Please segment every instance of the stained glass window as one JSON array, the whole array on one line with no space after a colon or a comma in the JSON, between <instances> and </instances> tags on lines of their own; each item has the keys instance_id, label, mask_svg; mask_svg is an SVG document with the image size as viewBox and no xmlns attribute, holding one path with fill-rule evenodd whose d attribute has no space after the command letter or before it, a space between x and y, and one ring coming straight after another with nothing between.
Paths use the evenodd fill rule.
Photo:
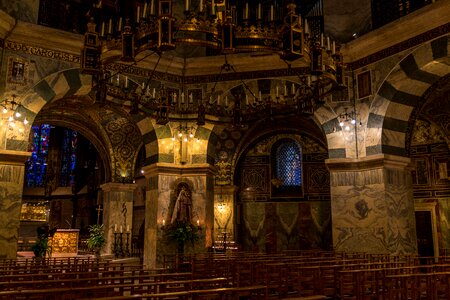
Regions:
<instances>
[{"instance_id":1,"label":"stained glass window","mask_svg":"<svg viewBox=\"0 0 450 300\"><path fill-rule=\"evenodd\" d=\"M50 132L51 126L47 124L41 125L36 125L32 127L32 131L31 156L28 160L26 164L26 181L28 187L40 187L44 186L45 182L45 175L47 166Z\"/></svg>"},{"instance_id":2,"label":"stained glass window","mask_svg":"<svg viewBox=\"0 0 450 300\"><path fill-rule=\"evenodd\" d=\"M281 180L283 186L300 186L302 181L301 174L301 155L300 150L296 143L290 140L286 140L281 143L276 150L276 173L277 179Z\"/></svg>"},{"instance_id":3,"label":"stained glass window","mask_svg":"<svg viewBox=\"0 0 450 300\"><path fill-rule=\"evenodd\" d=\"M69 129L65 129L64 131L62 145L61 171L60 184L62 186L70 186L74 185L75 177L75 168L77 160L78 135L78 132Z\"/></svg>"}]
</instances>

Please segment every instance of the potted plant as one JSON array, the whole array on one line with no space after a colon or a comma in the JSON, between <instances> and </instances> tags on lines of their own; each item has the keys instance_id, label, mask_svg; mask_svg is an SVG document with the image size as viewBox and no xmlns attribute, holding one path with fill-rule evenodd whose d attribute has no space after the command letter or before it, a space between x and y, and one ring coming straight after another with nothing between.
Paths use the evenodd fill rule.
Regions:
<instances>
[{"instance_id":1,"label":"potted plant","mask_svg":"<svg viewBox=\"0 0 450 300\"><path fill-rule=\"evenodd\" d=\"M94 251L95 254L98 259L100 256L100 252L102 249L106 244L106 239L104 235L104 229L103 225L96 224L94 225L89 226L89 237L87 240L87 246L89 250Z\"/></svg>"},{"instance_id":2,"label":"potted plant","mask_svg":"<svg viewBox=\"0 0 450 300\"><path fill-rule=\"evenodd\" d=\"M198 232L198 228L193 225L189 222L185 221L178 221L178 220L173 223L169 225L165 228L165 233L168 240L176 243L178 253L180 254L184 253L184 247L187 242L191 242L193 246L195 241L199 239Z\"/></svg>"},{"instance_id":3,"label":"potted plant","mask_svg":"<svg viewBox=\"0 0 450 300\"><path fill-rule=\"evenodd\" d=\"M31 247L32 252L33 251L35 258L40 259L44 258L46 254L49 247L48 242L48 237L45 235L39 235L38 238L37 242Z\"/></svg>"}]
</instances>

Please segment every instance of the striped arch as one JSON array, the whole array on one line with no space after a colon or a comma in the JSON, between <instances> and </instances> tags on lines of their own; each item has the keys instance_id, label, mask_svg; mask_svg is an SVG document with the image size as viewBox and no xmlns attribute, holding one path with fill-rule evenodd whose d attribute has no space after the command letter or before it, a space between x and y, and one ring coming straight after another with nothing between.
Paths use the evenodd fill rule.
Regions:
<instances>
[{"instance_id":1,"label":"striped arch","mask_svg":"<svg viewBox=\"0 0 450 300\"><path fill-rule=\"evenodd\" d=\"M19 129L22 134L8 133L6 136L6 149L9 150L26 151L28 147L28 139L32 124L36 116L43 107L45 105L49 102L66 97L80 95L88 95L92 88L91 83L92 83L91 76L81 74L79 69L70 69L57 73L55 73L45 78L38 83L31 89L23 95L20 95L19 102L22 104L16 109L22 114L22 118L26 118L30 123L27 125L20 125L24 127Z\"/></svg>"},{"instance_id":2,"label":"striped arch","mask_svg":"<svg viewBox=\"0 0 450 300\"><path fill-rule=\"evenodd\" d=\"M402 156L406 156L406 136L408 128L408 122L414 109L424 101L423 96L428 89L441 78L450 74L450 36L446 35L421 46L406 57L394 68L381 86L373 101L369 114L367 126L366 142L366 156L383 153Z\"/></svg>"}]
</instances>

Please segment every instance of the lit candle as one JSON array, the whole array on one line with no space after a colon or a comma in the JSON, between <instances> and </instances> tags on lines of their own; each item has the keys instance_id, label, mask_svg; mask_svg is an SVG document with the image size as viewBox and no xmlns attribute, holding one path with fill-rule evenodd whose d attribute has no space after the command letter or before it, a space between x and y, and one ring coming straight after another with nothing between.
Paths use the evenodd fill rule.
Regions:
<instances>
[{"instance_id":1,"label":"lit candle","mask_svg":"<svg viewBox=\"0 0 450 300\"><path fill-rule=\"evenodd\" d=\"M203 0L200 0L199 5L199 11L202 12L203 12Z\"/></svg>"},{"instance_id":2,"label":"lit candle","mask_svg":"<svg viewBox=\"0 0 450 300\"><path fill-rule=\"evenodd\" d=\"M274 7L275 6L271 5L270 10L270 21L274 21Z\"/></svg>"},{"instance_id":3,"label":"lit candle","mask_svg":"<svg viewBox=\"0 0 450 300\"><path fill-rule=\"evenodd\" d=\"M104 36L105 28L105 22L102 22L101 31L101 36Z\"/></svg>"},{"instance_id":4,"label":"lit candle","mask_svg":"<svg viewBox=\"0 0 450 300\"><path fill-rule=\"evenodd\" d=\"M120 225L120 233L123 233L123 227L124 226Z\"/></svg>"},{"instance_id":5,"label":"lit candle","mask_svg":"<svg viewBox=\"0 0 450 300\"><path fill-rule=\"evenodd\" d=\"M137 9L137 17L136 22L139 23L140 17L140 6L138 6Z\"/></svg>"},{"instance_id":6,"label":"lit candle","mask_svg":"<svg viewBox=\"0 0 450 300\"><path fill-rule=\"evenodd\" d=\"M114 232L117 232L117 224L114 224Z\"/></svg>"},{"instance_id":7,"label":"lit candle","mask_svg":"<svg viewBox=\"0 0 450 300\"><path fill-rule=\"evenodd\" d=\"M249 16L249 6L248 1L245 6L244 15L244 19L248 20Z\"/></svg>"},{"instance_id":8,"label":"lit candle","mask_svg":"<svg viewBox=\"0 0 450 300\"><path fill-rule=\"evenodd\" d=\"M258 17L257 15L259 21L260 20L262 19L262 6L260 2L258 5Z\"/></svg>"},{"instance_id":9,"label":"lit candle","mask_svg":"<svg viewBox=\"0 0 450 300\"><path fill-rule=\"evenodd\" d=\"M200 226L200 222L198 218L197 222L197 226Z\"/></svg>"},{"instance_id":10,"label":"lit candle","mask_svg":"<svg viewBox=\"0 0 450 300\"><path fill-rule=\"evenodd\" d=\"M127 225L127 232L130 232L130 227L131 226Z\"/></svg>"},{"instance_id":11,"label":"lit candle","mask_svg":"<svg viewBox=\"0 0 450 300\"><path fill-rule=\"evenodd\" d=\"M112 34L112 18L110 18L109 22L108 33L111 34Z\"/></svg>"},{"instance_id":12,"label":"lit candle","mask_svg":"<svg viewBox=\"0 0 450 300\"><path fill-rule=\"evenodd\" d=\"M165 219L162 220L162 225L165 226Z\"/></svg>"},{"instance_id":13,"label":"lit candle","mask_svg":"<svg viewBox=\"0 0 450 300\"><path fill-rule=\"evenodd\" d=\"M154 15L154 0L151 0L150 9L150 14L153 15Z\"/></svg>"},{"instance_id":14,"label":"lit candle","mask_svg":"<svg viewBox=\"0 0 450 300\"><path fill-rule=\"evenodd\" d=\"M147 3L146 1L144 5L142 17L145 18L146 18L147 8Z\"/></svg>"},{"instance_id":15,"label":"lit candle","mask_svg":"<svg viewBox=\"0 0 450 300\"><path fill-rule=\"evenodd\" d=\"M336 44L334 40L333 39L332 46L332 54L335 54L336 52Z\"/></svg>"},{"instance_id":16,"label":"lit candle","mask_svg":"<svg viewBox=\"0 0 450 300\"><path fill-rule=\"evenodd\" d=\"M122 17L120 17L119 19L118 28L119 33L122 29Z\"/></svg>"},{"instance_id":17,"label":"lit candle","mask_svg":"<svg viewBox=\"0 0 450 300\"><path fill-rule=\"evenodd\" d=\"M190 7L189 9L189 0L185 0L185 11L189 11Z\"/></svg>"}]
</instances>

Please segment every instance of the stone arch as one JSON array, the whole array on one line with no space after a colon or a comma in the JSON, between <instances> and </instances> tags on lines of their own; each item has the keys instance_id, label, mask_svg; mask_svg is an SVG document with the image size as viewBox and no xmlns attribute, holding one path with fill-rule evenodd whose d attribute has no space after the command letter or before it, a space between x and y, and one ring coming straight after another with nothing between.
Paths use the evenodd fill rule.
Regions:
<instances>
[{"instance_id":1,"label":"stone arch","mask_svg":"<svg viewBox=\"0 0 450 300\"><path fill-rule=\"evenodd\" d=\"M402 156L407 156L407 134L409 126L409 120L414 109L420 106L424 95L431 86L450 73L450 59L449 55L450 45L450 36L446 35L431 41L419 47L400 61L387 77L375 96L369 111L365 145L366 156L384 153Z\"/></svg>"},{"instance_id":2,"label":"stone arch","mask_svg":"<svg viewBox=\"0 0 450 300\"><path fill-rule=\"evenodd\" d=\"M101 135L98 140L93 138L93 142L102 141L108 149L100 153L107 153L111 172L109 172L111 181L132 181L134 166L137 155L142 143L142 131L129 116L126 112L108 105L98 105L90 95L92 91L92 76L81 73L80 69L68 69L48 76L40 81L32 88L24 94L19 96L21 105L17 108L28 121L28 126L21 123L22 135L6 135L4 144L7 150L26 151L28 148L28 137L33 123L37 116L44 106L57 106L61 100L73 99L86 108L83 113L75 112L80 115L86 113L85 123L80 125L78 129L84 126L88 132L90 123L95 123L97 127L97 134ZM60 121L65 119L63 113L60 117ZM65 107L60 107L58 111L64 111ZM98 142L97 149L102 149ZM70 126L73 127L73 119Z\"/></svg>"}]
</instances>

